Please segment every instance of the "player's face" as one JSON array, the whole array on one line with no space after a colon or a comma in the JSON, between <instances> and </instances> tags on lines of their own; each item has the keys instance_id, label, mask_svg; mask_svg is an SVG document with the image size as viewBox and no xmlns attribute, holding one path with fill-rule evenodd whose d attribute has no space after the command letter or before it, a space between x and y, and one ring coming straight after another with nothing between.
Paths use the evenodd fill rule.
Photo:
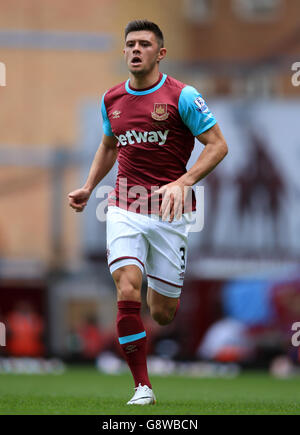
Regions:
<instances>
[{"instance_id":1,"label":"player's face","mask_svg":"<svg viewBox=\"0 0 300 435\"><path fill-rule=\"evenodd\" d=\"M124 54L126 63L130 72L135 75L144 75L148 73L153 70L153 69L165 55L165 48L160 49L155 35L152 31L137 31L135 32L130 32L127 36L125 43Z\"/></svg>"}]
</instances>

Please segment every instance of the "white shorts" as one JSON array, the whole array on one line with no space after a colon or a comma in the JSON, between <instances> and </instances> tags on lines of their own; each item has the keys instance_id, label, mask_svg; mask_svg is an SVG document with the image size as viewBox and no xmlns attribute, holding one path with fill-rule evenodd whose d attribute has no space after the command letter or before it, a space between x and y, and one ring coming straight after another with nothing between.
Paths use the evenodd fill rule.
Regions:
<instances>
[{"instance_id":1,"label":"white shorts","mask_svg":"<svg viewBox=\"0 0 300 435\"><path fill-rule=\"evenodd\" d=\"M146 272L148 280L148 286L161 294L169 297L178 298L181 294L186 266L188 230L193 220L193 213L185 213L180 220L175 220L172 222L164 221L156 215L145 215L125 210L116 206L109 206L107 216L107 255L110 272L112 273L119 268L126 265L135 265L139 267L142 272Z\"/></svg>"}]
</instances>

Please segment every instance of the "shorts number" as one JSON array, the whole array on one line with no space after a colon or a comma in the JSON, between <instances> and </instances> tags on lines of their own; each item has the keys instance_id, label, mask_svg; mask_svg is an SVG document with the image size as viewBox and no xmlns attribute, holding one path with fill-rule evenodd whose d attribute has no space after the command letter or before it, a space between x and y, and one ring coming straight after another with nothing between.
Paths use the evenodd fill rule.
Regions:
<instances>
[{"instance_id":1,"label":"shorts number","mask_svg":"<svg viewBox=\"0 0 300 435\"><path fill-rule=\"evenodd\" d=\"M181 269L184 270L185 268L185 249L186 248L182 247L180 249L181 255L182 253L181 258L182 263L181 265Z\"/></svg>"}]
</instances>

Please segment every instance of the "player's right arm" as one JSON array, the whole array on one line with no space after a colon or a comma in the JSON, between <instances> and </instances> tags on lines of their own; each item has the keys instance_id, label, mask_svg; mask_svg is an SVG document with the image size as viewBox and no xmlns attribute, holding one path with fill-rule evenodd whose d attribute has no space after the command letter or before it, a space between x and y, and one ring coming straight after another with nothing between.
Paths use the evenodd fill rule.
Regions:
<instances>
[{"instance_id":1,"label":"player's right arm","mask_svg":"<svg viewBox=\"0 0 300 435\"><path fill-rule=\"evenodd\" d=\"M69 193L68 197L69 199L69 205L78 212L83 211L93 190L98 184L112 168L116 160L117 156L117 145L118 141L114 136L110 136L103 134L102 140L93 160L86 183L80 188Z\"/></svg>"}]
</instances>

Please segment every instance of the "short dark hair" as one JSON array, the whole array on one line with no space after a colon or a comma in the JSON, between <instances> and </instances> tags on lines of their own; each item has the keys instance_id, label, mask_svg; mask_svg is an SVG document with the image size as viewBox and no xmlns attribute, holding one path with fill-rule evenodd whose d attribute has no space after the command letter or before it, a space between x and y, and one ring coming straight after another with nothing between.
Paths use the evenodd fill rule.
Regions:
<instances>
[{"instance_id":1,"label":"short dark hair","mask_svg":"<svg viewBox=\"0 0 300 435\"><path fill-rule=\"evenodd\" d=\"M164 39L163 34L158 25L150 21L146 20L133 20L128 23L125 29L125 41L128 34L128 33L136 31L144 31L144 30L153 32L156 36L159 47L161 49L164 45Z\"/></svg>"}]
</instances>

